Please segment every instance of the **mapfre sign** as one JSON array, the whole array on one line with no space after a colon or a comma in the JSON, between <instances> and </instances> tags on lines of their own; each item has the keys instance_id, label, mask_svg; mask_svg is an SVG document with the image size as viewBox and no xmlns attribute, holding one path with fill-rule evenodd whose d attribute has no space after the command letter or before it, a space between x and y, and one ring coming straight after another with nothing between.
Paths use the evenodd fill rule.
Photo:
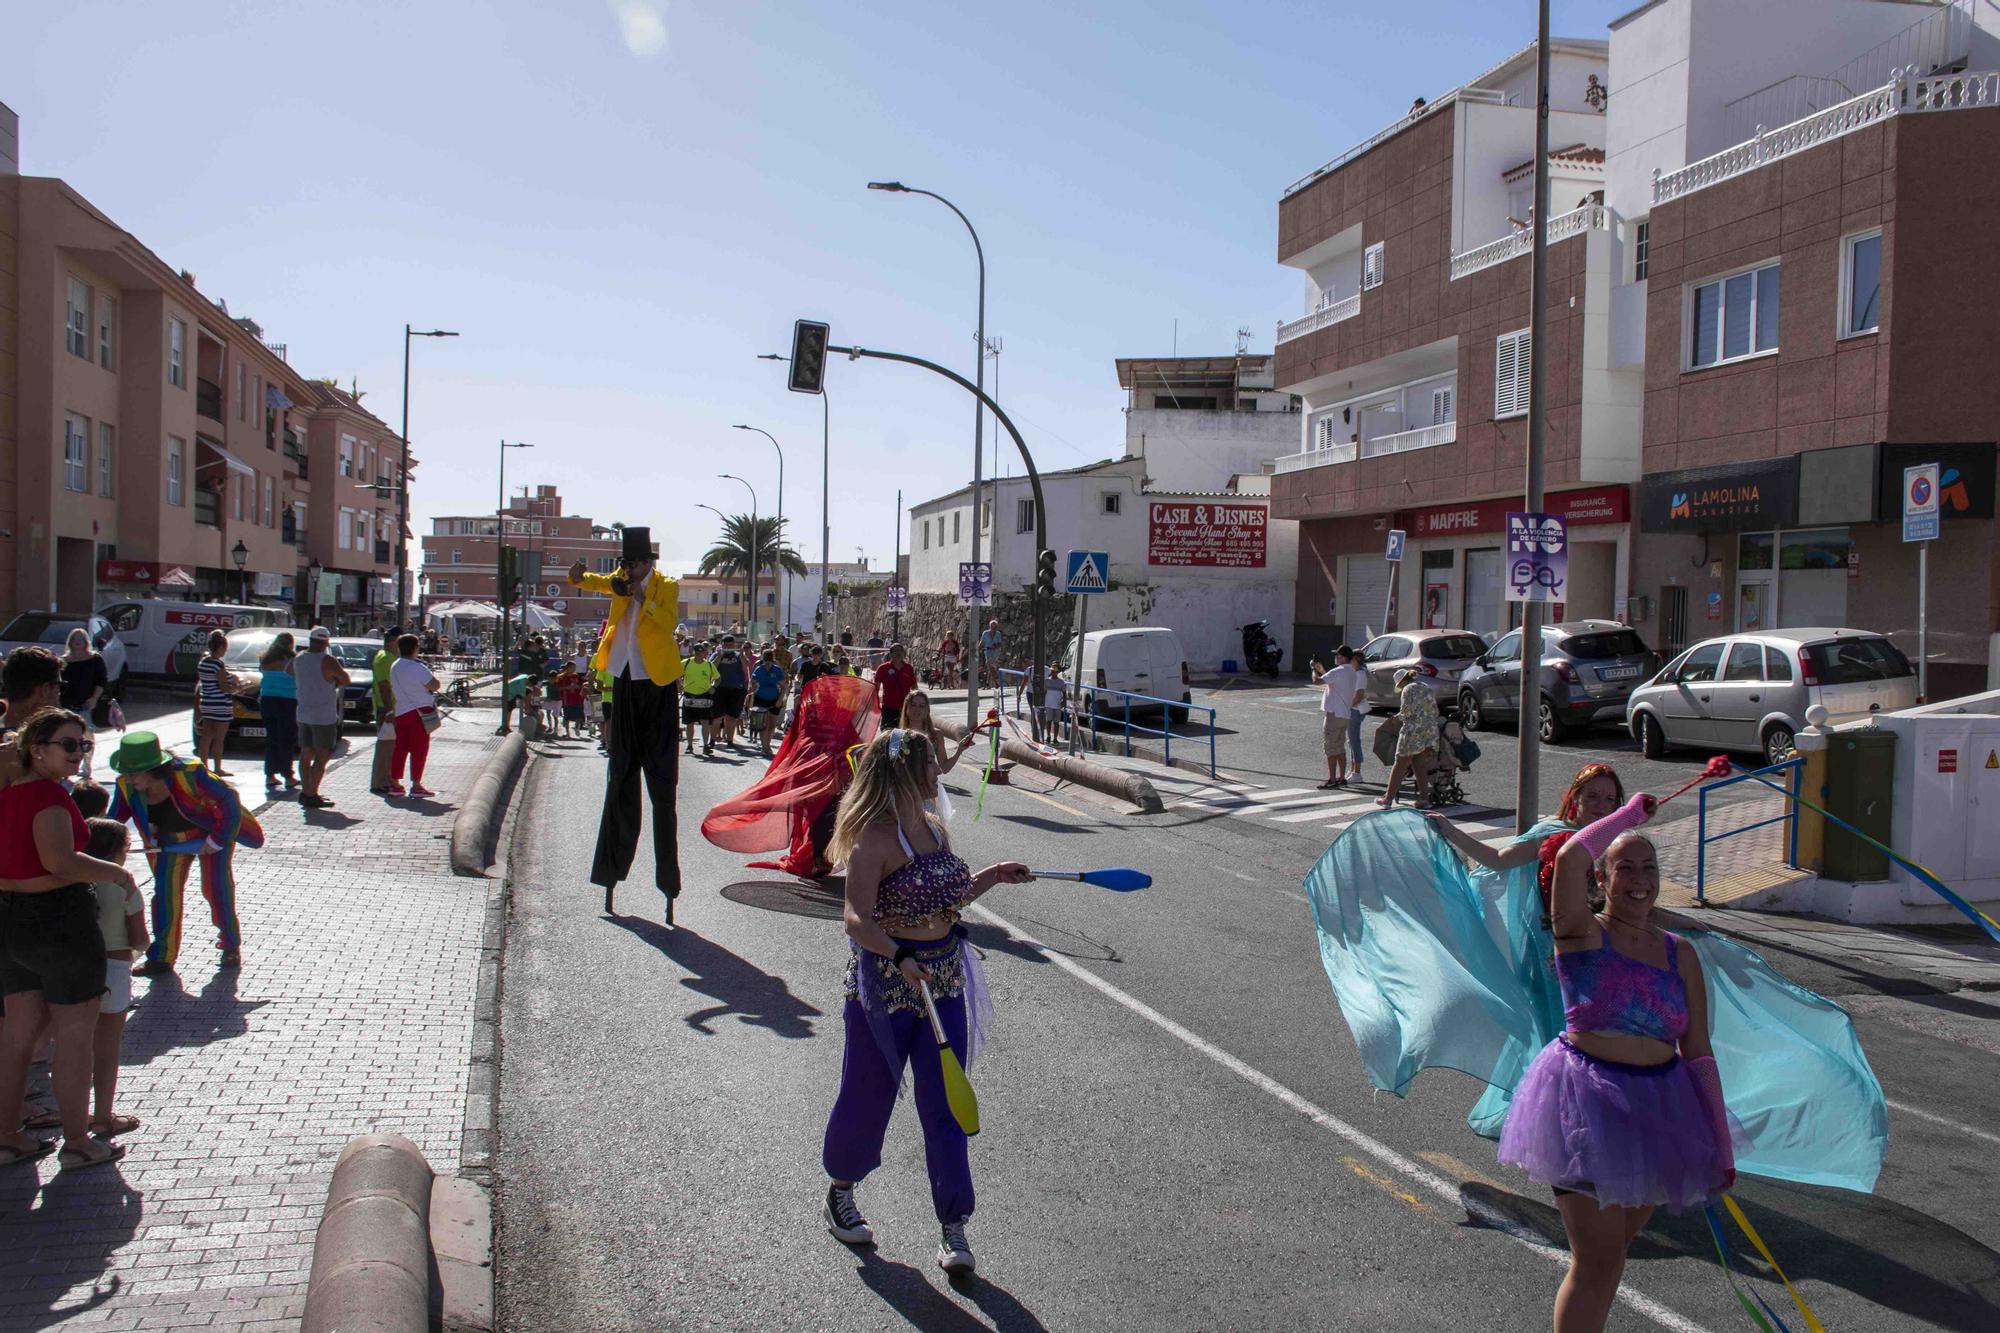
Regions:
<instances>
[{"instance_id":1,"label":"mapfre sign","mask_svg":"<svg viewBox=\"0 0 2000 1333\"><path fill-rule=\"evenodd\" d=\"M1148 561L1151 565L1250 568L1264 568L1267 559L1268 505L1186 500L1182 502L1154 502L1150 504Z\"/></svg>"}]
</instances>

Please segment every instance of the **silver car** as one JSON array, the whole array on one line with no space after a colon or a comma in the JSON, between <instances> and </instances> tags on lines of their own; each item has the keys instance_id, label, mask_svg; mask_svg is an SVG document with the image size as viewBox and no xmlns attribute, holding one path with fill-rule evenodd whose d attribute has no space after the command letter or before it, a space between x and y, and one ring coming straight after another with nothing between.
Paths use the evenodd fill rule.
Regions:
<instances>
[{"instance_id":1,"label":"silver car","mask_svg":"<svg viewBox=\"0 0 2000 1333\"><path fill-rule=\"evenodd\" d=\"M1631 696L1626 709L1627 726L1648 758L1660 758L1670 746L1760 752L1768 763L1777 763L1793 754L1793 738L1812 704L1824 705L1834 724L1909 707L1916 703L1916 675L1910 663L1888 638L1876 633L1845 628L1802 628L1728 636L1702 641L1681 654Z\"/></svg>"},{"instance_id":2,"label":"silver car","mask_svg":"<svg viewBox=\"0 0 2000 1333\"><path fill-rule=\"evenodd\" d=\"M1415 670L1420 680L1437 694L1440 711L1447 711L1456 704L1459 677L1487 649L1483 640L1471 631L1460 629L1434 629L1381 635L1365 644L1360 652L1358 664L1365 674L1365 704L1374 707L1395 709L1400 703L1394 682L1403 670Z\"/></svg>"}]
</instances>

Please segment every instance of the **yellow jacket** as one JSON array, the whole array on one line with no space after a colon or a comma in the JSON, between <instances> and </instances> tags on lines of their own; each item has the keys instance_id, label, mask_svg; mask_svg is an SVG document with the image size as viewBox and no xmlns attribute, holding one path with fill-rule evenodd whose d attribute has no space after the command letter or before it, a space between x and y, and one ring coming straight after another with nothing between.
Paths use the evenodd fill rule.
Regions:
<instances>
[{"instance_id":1,"label":"yellow jacket","mask_svg":"<svg viewBox=\"0 0 2000 1333\"><path fill-rule=\"evenodd\" d=\"M674 637L678 621L678 582L655 571L645 583L636 617L636 645L647 674L655 684L664 686L680 680L683 668ZM614 638L625 629L625 619L631 598L613 593L611 575L586 572L580 579L571 580L573 587L611 597L611 609L605 633L601 639L591 666L595 669L608 672Z\"/></svg>"}]
</instances>

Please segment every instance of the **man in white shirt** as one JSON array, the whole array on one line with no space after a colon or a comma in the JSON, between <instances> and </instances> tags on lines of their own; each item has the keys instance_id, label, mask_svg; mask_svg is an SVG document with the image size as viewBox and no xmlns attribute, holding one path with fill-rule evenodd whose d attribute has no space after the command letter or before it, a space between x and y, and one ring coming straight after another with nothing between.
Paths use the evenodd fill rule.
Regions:
<instances>
[{"instance_id":1,"label":"man in white shirt","mask_svg":"<svg viewBox=\"0 0 2000 1333\"><path fill-rule=\"evenodd\" d=\"M1316 657L1311 664L1313 683L1321 689L1323 717L1322 734L1328 776L1321 789L1344 787L1348 781L1348 751L1353 753L1353 779L1359 782L1361 761L1358 725L1363 715L1360 706L1364 691L1361 673L1354 665L1352 648L1342 644L1336 654L1336 666L1329 672Z\"/></svg>"}]
</instances>

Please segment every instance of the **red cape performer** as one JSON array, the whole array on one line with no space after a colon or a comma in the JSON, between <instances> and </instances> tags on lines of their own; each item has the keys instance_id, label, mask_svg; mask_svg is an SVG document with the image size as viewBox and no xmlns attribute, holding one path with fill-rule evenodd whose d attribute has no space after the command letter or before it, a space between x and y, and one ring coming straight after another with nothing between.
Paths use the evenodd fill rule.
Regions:
<instances>
[{"instance_id":1,"label":"red cape performer","mask_svg":"<svg viewBox=\"0 0 2000 1333\"><path fill-rule=\"evenodd\" d=\"M840 797L853 778L846 752L872 739L879 727L874 683L854 676L831 675L814 678L802 691L798 714L767 772L745 791L714 806L702 822L702 835L719 847L740 853L786 851L783 860L750 862L753 867L778 869L802 877L825 875L832 869L823 859Z\"/></svg>"}]
</instances>

